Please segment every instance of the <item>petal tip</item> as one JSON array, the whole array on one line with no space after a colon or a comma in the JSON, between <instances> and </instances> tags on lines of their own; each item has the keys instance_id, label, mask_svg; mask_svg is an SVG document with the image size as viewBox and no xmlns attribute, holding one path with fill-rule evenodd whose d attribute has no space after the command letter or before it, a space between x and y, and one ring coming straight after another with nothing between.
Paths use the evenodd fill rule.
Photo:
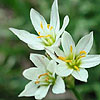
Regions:
<instances>
[{"instance_id":1,"label":"petal tip","mask_svg":"<svg viewBox=\"0 0 100 100\"><path fill-rule=\"evenodd\" d=\"M10 32L11 31L15 30L15 28L9 28Z\"/></svg>"},{"instance_id":2,"label":"petal tip","mask_svg":"<svg viewBox=\"0 0 100 100\"><path fill-rule=\"evenodd\" d=\"M31 61L34 54L32 53L30 53L30 59Z\"/></svg>"},{"instance_id":3,"label":"petal tip","mask_svg":"<svg viewBox=\"0 0 100 100\"><path fill-rule=\"evenodd\" d=\"M23 97L22 93L21 93L17 96L19 97Z\"/></svg>"},{"instance_id":4,"label":"petal tip","mask_svg":"<svg viewBox=\"0 0 100 100\"><path fill-rule=\"evenodd\" d=\"M93 35L93 31L91 31L90 34Z\"/></svg>"},{"instance_id":5,"label":"petal tip","mask_svg":"<svg viewBox=\"0 0 100 100\"><path fill-rule=\"evenodd\" d=\"M30 13L35 9L31 8Z\"/></svg>"},{"instance_id":6,"label":"petal tip","mask_svg":"<svg viewBox=\"0 0 100 100\"><path fill-rule=\"evenodd\" d=\"M64 17L68 20L69 20L69 16L67 15Z\"/></svg>"},{"instance_id":7,"label":"petal tip","mask_svg":"<svg viewBox=\"0 0 100 100\"><path fill-rule=\"evenodd\" d=\"M25 78L25 76L26 70L24 70L22 74Z\"/></svg>"},{"instance_id":8,"label":"petal tip","mask_svg":"<svg viewBox=\"0 0 100 100\"><path fill-rule=\"evenodd\" d=\"M87 82L87 80L87 79L83 81L86 82Z\"/></svg>"},{"instance_id":9,"label":"petal tip","mask_svg":"<svg viewBox=\"0 0 100 100\"><path fill-rule=\"evenodd\" d=\"M12 28L9 28L9 30L12 30Z\"/></svg>"}]
</instances>

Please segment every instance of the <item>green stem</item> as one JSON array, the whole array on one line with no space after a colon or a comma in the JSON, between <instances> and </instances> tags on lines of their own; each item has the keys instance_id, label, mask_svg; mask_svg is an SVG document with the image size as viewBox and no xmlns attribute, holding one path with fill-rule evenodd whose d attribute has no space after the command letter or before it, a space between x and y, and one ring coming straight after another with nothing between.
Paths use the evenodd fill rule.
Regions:
<instances>
[{"instance_id":1,"label":"green stem","mask_svg":"<svg viewBox=\"0 0 100 100\"><path fill-rule=\"evenodd\" d=\"M78 100L82 100L82 99L79 93L76 89L75 87L71 89L76 97L77 99Z\"/></svg>"}]
</instances>

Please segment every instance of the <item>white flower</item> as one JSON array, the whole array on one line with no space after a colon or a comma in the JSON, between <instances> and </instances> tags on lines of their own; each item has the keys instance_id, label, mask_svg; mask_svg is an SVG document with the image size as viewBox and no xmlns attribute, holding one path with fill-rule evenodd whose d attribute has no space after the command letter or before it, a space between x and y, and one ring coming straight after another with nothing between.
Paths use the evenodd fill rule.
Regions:
<instances>
[{"instance_id":1,"label":"white flower","mask_svg":"<svg viewBox=\"0 0 100 100\"><path fill-rule=\"evenodd\" d=\"M99 64L100 64L100 55L88 55L89 52L93 44L93 32L92 32L89 34L80 39L80 40L76 46L75 48L75 44L71 36L68 32L64 32L64 34L62 36L61 40L63 51L61 50L57 47L53 48L53 51L47 50L48 53L51 57L53 59L59 63L59 65L57 67L56 73L61 76L66 76L71 75L77 79L81 81L87 82L88 74L87 70L84 68L90 68L95 66Z\"/></svg>"},{"instance_id":2,"label":"white flower","mask_svg":"<svg viewBox=\"0 0 100 100\"><path fill-rule=\"evenodd\" d=\"M59 46L60 44L60 37L61 35L64 31L69 22L69 17L67 16L65 16L62 28L60 30L60 22L59 18L58 5L58 0L54 0L54 3L53 3L51 11L50 24L47 24L47 23L42 15L39 14L36 10L32 9L31 9L30 13L30 17L33 25L35 29L38 34L38 35L31 34L28 32L24 30L20 30L13 28L8 28L23 41L28 44L28 45L31 49L40 50L44 50L45 46L46 47L56 46L54 45Z\"/></svg>"},{"instance_id":3,"label":"white flower","mask_svg":"<svg viewBox=\"0 0 100 100\"><path fill-rule=\"evenodd\" d=\"M48 58L45 57L45 56L37 54L31 54L30 57L31 60L37 67L38 68L34 67L30 68L25 70L23 73L24 77L28 79L29 80L31 80L25 87L24 91L18 96L20 97L25 96L29 97L27 96L35 96L36 99L41 99L45 97L51 85L53 86L52 91L52 92L56 94L63 93L65 92L65 85L63 79L59 76L55 76L55 69L57 65L55 61L53 60L49 61Z\"/></svg>"}]
</instances>

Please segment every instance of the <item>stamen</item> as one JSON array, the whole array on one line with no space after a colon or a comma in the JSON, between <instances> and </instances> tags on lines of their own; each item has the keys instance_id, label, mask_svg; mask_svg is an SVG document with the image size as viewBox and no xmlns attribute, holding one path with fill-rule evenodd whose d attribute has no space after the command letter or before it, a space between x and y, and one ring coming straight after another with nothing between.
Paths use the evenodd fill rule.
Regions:
<instances>
[{"instance_id":1,"label":"stamen","mask_svg":"<svg viewBox=\"0 0 100 100\"><path fill-rule=\"evenodd\" d=\"M66 58L64 57L58 56L58 59L65 61L66 61Z\"/></svg>"},{"instance_id":2,"label":"stamen","mask_svg":"<svg viewBox=\"0 0 100 100\"><path fill-rule=\"evenodd\" d=\"M37 38L49 37L51 37L51 35L48 35L44 36L38 36Z\"/></svg>"},{"instance_id":3,"label":"stamen","mask_svg":"<svg viewBox=\"0 0 100 100\"><path fill-rule=\"evenodd\" d=\"M72 62L72 60L65 60L65 62Z\"/></svg>"},{"instance_id":4,"label":"stamen","mask_svg":"<svg viewBox=\"0 0 100 100\"><path fill-rule=\"evenodd\" d=\"M44 37L51 37L51 35L47 35Z\"/></svg>"},{"instance_id":5,"label":"stamen","mask_svg":"<svg viewBox=\"0 0 100 100\"><path fill-rule=\"evenodd\" d=\"M73 50L72 45L71 44L70 49L71 54Z\"/></svg>"},{"instance_id":6,"label":"stamen","mask_svg":"<svg viewBox=\"0 0 100 100\"><path fill-rule=\"evenodd\" d=\"M40 35L40 32L38 32L38 35Z\"/></svg>"},{"instance_id":7,"label":"stamen","mask_svg":"<svg viewBox=\"0 0 100 100\"><path fill-rule=\"evenodd\" d=\"M74 66L75 69L79 71L79 68L76 66Z\"/></svg>"},{"instance_id":8,"label":"stamen","mask_svg":"<svg viewBox=\"0 0 100 100\"><path fill-rule=\"evenodd\" d=\"M43 30L43 25L41 21L40 25Z\"/></svg>"},{"instance_id":9,"label":"stamen","mask_svg":"<svg viewBox=\"0 0 100 100\"><path fill-rule=\"evenodd\" d=\"M86 55L82 55L84 56L80 56L80 58L86 57Z\"/></svg>"},{"instance_id":10,"label":"stamen","mask_svg":"<svg viewBox=\"0 0 100 100\"><path fill-rule=\"evenodd\" d=\"M54 28L51 26L50 29L51 30Z\"/></svg>"},{"instance_id":11,"label":"stamen","mask_svg":"<svg viewBox=\"0 0 100 100\"><path fill-rule=\"evenodd\" d=\"M49 73L43 73L45 74L41 74L38 78L41 78L43 76L49 75Z\"/></svg>"},{"instance_id":12,"label":"stamen","mask_svg":"<svg viewBox=\"0 0 100 100\"><path fill-rule=\"evenodd\" d=\"M80 51L80 58L86 57L86 51Z\"/></svg>"},{"instance_id":13,"label":"stamen","mask_svg":"<svg viewBox=\"0 0 100 100\"><path fill-rule=\"evenodd\" d=\"M49 29L50 25L51 24L47 24L47 28Z\"/></svg>"},{"instance_id":14,"label":"stamen","mask_svg":"<svg viewBox=\"0 0 100 100\"><path fill-rule=\"evenodd\" d=\"M45 36L39 36L36 38L43 38Z\"/></svg>"},{"instance_id":15,"label":"stamen","mask_svg":"<svg viewBox=\"0 0 100 100\"><path fill-rule=\"evenodd\" d=\"M35 84L39 84L41 82L37 80L36 82L35 80Z\"/></svg>"},{"instance_id":16,"label":"stamen","mask_svg":"<svg viewBox=\"0 0 100 100\"><path fill-rule=\"evenodd\" d=\"M48 81L49 79L49 77L47 77L46 76L45 81Z\"/></svg>"},{"instance_id":17,"label":"stamen","mask_svg":"<svg viewBox=\"0 0 100 100\"><path fill-rule=\"evenodd\" d=\"M80 51L80 54L86 54L86 51Z\"/></svg>"}]
</instances>

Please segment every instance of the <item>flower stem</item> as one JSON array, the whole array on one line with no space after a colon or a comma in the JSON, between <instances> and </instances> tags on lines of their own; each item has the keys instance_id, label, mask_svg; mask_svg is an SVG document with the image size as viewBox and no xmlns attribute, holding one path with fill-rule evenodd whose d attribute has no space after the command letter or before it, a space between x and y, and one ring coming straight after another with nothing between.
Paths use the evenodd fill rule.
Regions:
<instances>
[{"instance_id":1,"label":"flower stem","mask_svg":"<svg viewBox=\"0 0 100 100\"><path fill-rule=\"evenodd\" d=\"M79 93L76 89L75 87L71 89L76 97L77 99L78 100L82 100L82 99Z\"/></svg>"}]
</instances>

